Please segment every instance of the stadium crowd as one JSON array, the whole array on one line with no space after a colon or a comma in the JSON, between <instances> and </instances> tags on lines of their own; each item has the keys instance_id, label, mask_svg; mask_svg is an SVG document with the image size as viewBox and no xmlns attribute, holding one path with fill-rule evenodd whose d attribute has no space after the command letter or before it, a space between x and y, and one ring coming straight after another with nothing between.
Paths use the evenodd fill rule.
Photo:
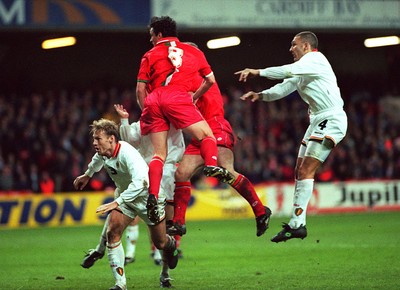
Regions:
<instances>
[{"instance_id":1,"label":"stadium crowd","mask_svg":"<svg viewBox=\"0 0 400 290\"><path fill-rule=\"evenodd\" d=\"M119 121L112 104L123 104L130 112L130 122L138 120L140 113L133 89L113 89L89 89L83 92L69 91L7 95L0 94L0 175L0 193L10 193L30 192L48 194L73 191L73 180L85 169L93 153L87 128L92 121L104 117ZM296 94L281 101L268 103L262 102L256 104L239 100L244 91L235 85L223 89L226 117L231 123L237 136L237 144L235 148L235 167L254 183L284 181L293 181L295 158L293 154L297 149L308 122L306 106ZM344 97L346 110L349 120L347 136L331 155L317 174L317 180L321 182L347 180L389 179L400 178L400 121L398 113L400 99L388 96L375 96L367 92L356 92ZM103 190L112 184L105 173L100 173L93 178L88 188L92 190Z\"/></svg>"}]
</instances>

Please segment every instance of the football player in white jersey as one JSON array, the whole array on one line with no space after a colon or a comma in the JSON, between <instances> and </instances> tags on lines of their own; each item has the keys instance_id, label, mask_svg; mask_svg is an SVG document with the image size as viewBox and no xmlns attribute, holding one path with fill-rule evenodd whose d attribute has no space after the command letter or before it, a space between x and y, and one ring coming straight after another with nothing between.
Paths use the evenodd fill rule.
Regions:
<instances>
[{"instance_id":1,"label":"football player in white jersey","mask_svg":"<svg viewBox=\"0 0 400 290\"><path fill-rule=\"evenodd\" d=\"M104 214L110 212L107 218L107 255L116 283L111 289L117 290L122 289L127 289L124 267L124 250L121 243L121 238L125 229L134 218L138 216L148 225L152 241L158 249L163 250L163 259L170 269L176 268L178 257L174 238L166 234L165 215L164 206L165 200L159 199L159 218L160 222L156 224L150 221L147 216L148 180L148 166L146 162L137 150L131 145L124 141L119 141L118 125L114 122L106 119L101 119L93 122L91 126L91 131L93 138L93 143L96 153L85 174L78 176L74 181L74 185L76 189L82 190L88 182L94 172L98 172L104 167L108 174L115 184L116 188L114 193L115 197L114 201L99 206L96 210L97 213Z\"/></svg>"},{"instance_id":2,"label":"football player in white jersey","mask_svg":"<svg viewBox=\"0 0 400 290\"><path fill-rule=\"evenodd\" d=\"M165 212L166 214L166 221L172 221L174 213L174 204L175 174L177 167L177 165L181 160L185 150L185 144L182 130L178 130L171 126L167 136L168 154L163 169L163 174L160 187L161 198L166 198ZM148 135L145 136L141 135L140 125L140 121L129 124L129 114L123 106L117 103L114 107L120 118L121 123L120 128L121 139L128 142L136 148L143 157L148 165L153 156L152 144ZM163 263L160 278L161 287L169 288L171 286L169 273L167 264ZM153 258L156 264L160 253L156 248L153 254ZM175 236L177 246L179 253L180 236ZM132 244L128 231L127 233L127 245ZM127 230L133 229L129 225Z\"/></svg>"},{"instance_id":3,"label":"football player in white jersey","mask_svg":"<svg viewBox=\"0 0 400 290\"><path fill-rule=\"evenodd\" d=\"M160 189L161 193L160 200L166 199L165 211L166 215L166 221L172 220L174 207L173 203L174 199L174 176L177 168L176 164L181 160L185 149L185 144L183 135L181 130L176 130L172 125L168 135L168 156L164 166L163 175ZM149 136L142 136L140 130L140 121L129 124L129 114L123 105L115 104L114 107L120 118L121 123L119 129L121 139L129 143L136 148L148 164L152 157L152 145ZM138 223L139 219L135 218L126 229L125 265L134 261L135 255L135 246L138 239L139 233ZM106 245L106 239L107 221L106 221L98 244L95 249L90 249L84 258L81 266L85 268L90 268L96 261L104 256ZM160 276L160 282L162 286L170 286L170 280L168 267L164 262ZM152 254L155 264L160 266L161 258L161 253L156 247ZM97 165L95 159L93 159L87 172L91 177L94 172L93 167L97 166L101 164L101 159ZM179 252L179 242L180 236L176 236L177 247Z\"/></svg>"},{"instance_id":4,"label":"football player in white jersey","mask_svg":"<svg viewBox=\"0 0 400 290\"><path fill-rule=\"evenodd\" d=\"M272 242L280 242L295 238L303 239L307 236L306 221L306 209L313 192L314 178L316 171L326 159L332 150L345 136L347 129L347 116L343 109L344 103L339 90L336 77L328 60L318 49L318 40L315 34L309 31L303 31L294 36L289 51L293 54L294 63L281 66L258 69L245 69L234 73L239 76L239 81L246 82L248 78L258 76L284 81L268 89L258 92L250 91L241 96L242 101L249 99L253 102L260 100L267 102L274 101L287 96L296 90L309 107L309 113L310 123L301 142L298 154L295 170L295 184L292 213L289 224L283 223L283 230L272 238Z\"/></svg>"}]
</instances>

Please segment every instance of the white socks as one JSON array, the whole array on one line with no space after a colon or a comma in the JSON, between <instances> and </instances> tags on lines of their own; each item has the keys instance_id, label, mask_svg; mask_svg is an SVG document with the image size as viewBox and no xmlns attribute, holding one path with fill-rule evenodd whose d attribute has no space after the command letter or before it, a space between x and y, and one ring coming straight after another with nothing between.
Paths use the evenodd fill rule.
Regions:
<instances>
[{"instance_id":1,"label":"white socks","mask_svg":"<svg viewBox=\"0 0 400 290\"><path fill-rule=\"evenodd\" d=\"M307 207L312 195L313 191L314 183L314 179L306 179L302 180L295 180L295 190L293 200L293 207L292 216L289 222L289 226L293 229L296 229L303 225L304 227L306 224L306 213Z\"/></svg>"},{"instance_id":2,"label":"white socks","mask_svg":"<svg viewBox=\"0 0 400 290\"><path fill-rule=\"evenodd\" d=\"M108 254L108 258L111 269L117 285L123 289L126 289L126 279L124 269L124 260L125 258L123 246L122 247L121 240L117 242L112 244L107 243Z\"/></svg>"},{"instance_id":3,"label":"white socks","mask_svg":"<svg viewBox=\"0 0 400 290\"><path fill-rule=\"evenodd\" d=\"M161 261L162 259L161 250L158 250L156 247L155 250L153 252L153 259L154 261L158 260Z\"/></svg>"},{"instance_id":4,"label":"white socks","mask_svg":"<svg viewBox=\"0 0 400 290\"><path fill-rule=\"evenodd\" d=\"M126 253L126 257L129 258L134 258L135 256L136 243L138 239L139 235L139 226L137 225L133 225L135 226L128 226L126 229L126 247L125 245Z\"/></svg>"}]
</instances>

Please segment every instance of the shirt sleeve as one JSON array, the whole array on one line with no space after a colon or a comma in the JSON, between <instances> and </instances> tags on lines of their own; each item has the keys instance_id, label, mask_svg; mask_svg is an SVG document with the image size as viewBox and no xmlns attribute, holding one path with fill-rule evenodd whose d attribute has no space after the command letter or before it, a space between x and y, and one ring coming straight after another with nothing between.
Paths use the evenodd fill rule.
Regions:
<instances>
[{"instance_id":1,"label":"shirt sleeve","mask_svg":"<svg viewBox=\"0 0 400 290\"><path fill-rule=\"evenodd\" d=\"M291 72L291 65L282 65L284 66L279 66L266 68L264 69L260 69L259 74L260 72L260 76L275 80L288 78L293 76Z\"/></svg>"},{"instance_id":2,"label":"shirt sleeve","mask_svg":"<svg viewBox=\"0 0 400 290\"><path fill-rule=\"evenodd\" d=\"M291 75L296 76L317 76L321 74L325 69L325 57L319 52L310 52L305 55L298 61L290 65Z\"/></svg>"},{"instance_id":3,"label":"shirt sleeve","mask_svg":"<svg viewBox=\"0 0 400 290\"><path fill-rule=\"evenodd\" d=\"M148 82L150 77L149 74L150 69L149 66L150 66L148 56L147 58L147 54L146 54L142 57L139 70L137 78L138 83L139 82L143 82L147 83Z\"/></svg>"},{"instance_id":4,"label":"shirt sleeve","mask_svg":"<svg viewBox=\"0 0 400 290\"><path fill-rule=\"evenodd\" d=\"M97 153L92 157L92 159L90 163L89 162L88 168L85 173L86 176L92 177L94 174L95 173L100 171L103 167L103 160L101 156Z\"/></svg>"},{"instance_id":5,"label":"shirt sleeve","mask_svg":"<svg viewBox=\"0 0 400 290\"><path fill-rule=\"evenodd\" d=\"M133 123L129 125L129 123L128 119L121 119L120 133L121 137L122 140L127 142L137 149L138 149L141 143L141 139L140 126L139 122L133 122Z\"/></svg>"},{"instance_id":6,"label":"shirt sleeve","mask_svg":"<svg viewBox=\"0 0 400 290\"><path fill-rule=\"evenodd\" d=\"M290 78L296 76L303 76L308 75L306 76L318 75L321 69L320 64L320 53L316 52L310 52L305 55L299 60L291 64L281 66L271 67L259 70L260 76L265 77L271 79L283 79Z\"/></svg>"},{"instance_id":7,"label":"shirt sleeve","mask_svg":"<svg viewBox=\"0 0 400 290\"><path fill-rule=\"evenodd\" d=\"M296 84L297 78L288 78L290 79L286 79L281 83L277 84L274 86L261 92L262 98L262 100L268 102L277 100L287 96L293 92L297 89Z\"/></svg>"}]
</instances>

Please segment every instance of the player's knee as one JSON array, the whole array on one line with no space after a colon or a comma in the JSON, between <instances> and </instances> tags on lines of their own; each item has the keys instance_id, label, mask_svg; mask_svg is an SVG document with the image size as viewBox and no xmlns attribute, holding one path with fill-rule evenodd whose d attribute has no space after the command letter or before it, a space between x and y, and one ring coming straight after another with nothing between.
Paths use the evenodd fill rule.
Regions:
<instances>
[{"instance_id":1,"label":"player's knee","mask_svg":"<svg viewBox=\"0 0 400 290\"><path fill-rule=\"evenodd\" d=\"M117 231L110 230L108 231L107 232L107 242L108 244L112 244L116 243L121 240L121 235L116 232Z\"/></svg>"},{"instance_id":2,"label":"player's knee","mask_svg":"<svg viewBox=\"0 0 400 290\"><path fill-rule=\"evenodd\" d=\"M235 171L233 164L231 163L233 162L230 162L224 159L224 157L221 157L219 154L218 156L218 165L223 167L233 174L238 172Z\"/></svg>"},{"instance_id":3,"label":"player's knee","mask_svg":"<svg viewBox=\"0 0 400 290\"><path fill-rule=\"evenodd\" d=\"M153 243L156 248L160 250L164 249L167 245L168 241L168 239L166 238L162 240L158 239L154 240Z\"/></svg>"},{"instance_id":4,"label":"player's knee","mask_svg":"<svg viewBox=\"0 0 400 290\"><path fill-rule=\"evenodd\" d=\"M308 179L311 174L308 169L304 166L299 166L297 171L296 174L296 178L299 180Z\"/></svg>"},{"instance_id":5,"label":"player's knee","mask_svg":"<svg viewBox=\"0 0 400 290\"><path fill-rule=\"evenodd\" d=\"M189 174L183 170L179 170L179 166L178 165L178 169L175 173L175 182L184 182L190 180L190 174Z\"/></svg>"}]
</instances>

